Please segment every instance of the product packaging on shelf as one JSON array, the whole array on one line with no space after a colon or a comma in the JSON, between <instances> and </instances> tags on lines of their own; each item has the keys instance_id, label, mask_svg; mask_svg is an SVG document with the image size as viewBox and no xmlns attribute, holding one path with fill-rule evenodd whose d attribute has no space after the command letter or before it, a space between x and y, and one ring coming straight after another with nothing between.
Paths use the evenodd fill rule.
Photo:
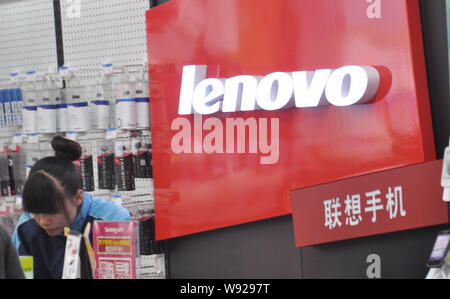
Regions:
<instances>
[{"instance_id":1,"label":"product packaging on shelf","mask_svg":"<svg viewBox=\"0 0 450 299\"><path fill-rule=\"evenodd\" d=\"M6 118L4 111L3 105L4 97L4 91L2 90L0 90L0 128L6 127L6 122L5 118Z\"/></svg>"},{"instance_id":2,"label":"product packaging on shelf","mask_svg":"<svg viewBox=\"0 0 450 299\"><path fill-rule=\"evenodd\" d=\"M26 167L25 171L25 178L27 178L28 177L32 167L37 161L43 157L42 154L39 149L39 144L35 143L37 144L27 144L24 146L25 166Z\"/></svg>"},{"instance_id":3,"label":"product packaging on shelf","mask_svg":"<svg viewBox=\"0 0 450 299\"><path fill-rule=\"evenodd\" d=\"M0 192L1 196L9 196L10 194L10 187L9 164L7 152L7 148L6 146L1 149L0 154L0 188L1 188Z\"/></svg>"},{"instance_id":4,"label":"product packaging on shelf","mask_svg":"<svg viewBox=\"0 0 450 299\"><path fill-rule=\"evenodd\" d=\"M14 125L13 124L12 102L10 93L8 89L3 89L5 90L0 90L0 97L1 109L3 113L3 126L6 127L11 127Z\"/></svg>"},{"instance_id":5,"label":"product packaging on shelf","mask_svg":"<svg viewBox=\"0 0 450 299\"><path fill-rule=\"evenodd\" d=\"M90 94L92 98L90 102L91 110L91 125L92 129L108 129L110 126L110 106L112 98L112 86L110 76L106 76L103 72L97 75L96 81L96 85L92 86Z\"/></svg>"},{"instance_id":6,"label":"product packaging on shelf","mask_svg":"<svg viewBox=\"0 0 450 299\"><path fill-rule=\"evenodd\" d=\"M80 167L81 186L83 190L87 192L91 192L95 190L95 186L93 166L93 161L92 148L91 144L87 143L79 143L82 147L82 155L80 160L76 161L76 165Z\"/></svg>"},{"instance_id":7,"label":"product packaging on shelf","mask_svg":"<svg viewBox=\"0 0 450 299\"><path fill-rule=\"evenodd\" d=\"M17 96L17 110L18 126L22 126L23 124L23 113L22 115L23 107L23 99L22 92L20 88L14 89Z\"/></svg>"},{"instance_id":8,"label":"product packaging on shelf","mask_svg":"<svg viewBox=\"0 0 450 299\"><path fill-rule=\"evenodd\" d=\"M20 90L19 74L17 73L12 73L10 76L11 79L9 92L10 96L12 115L13 127L23 126L22 125L22 109L23 109L21 89Z\"/></svg>"},{"instance_id":9,"label":"product packaging on shelf","mask_svg":"<svg viewBox=\"0 0 450 299\"><path fill-rule=\"evenodd\" d=\"M116 184L118 188L118 191L130 191L135 190L135 178L133 160L133 156L131 148L131 142L128 138L127 140L116 140L114 145L115 149L115 168Z\"/></svg>"},{"instance_id":10,"label":"product packaging on shelf","mask_svg":"<svg viewBox=\"0 0 450 299\"><path fill-rule=\"evenodd\" d=\"M23 153L18 145L12 146L12 145L7 147L8 169L10 185L10 191L12 195L22 194L24 184L25 180L25 158Z\"/></svg>"},{"instance_id":11,"label":"product packaging on shelf","mask_svg":"<svg viewBox=\"0 0 450 299\"><path fill-rule=\"evenodd\" d=\"M53 83L48 76L39 76L36 82L36 89L38 98L37 105L37 113L36 117L37 123L37 133L56 133L57 129L57 121L56 100L58 92L57 88Z\"/></svg>"},{"instance_id":12,"label":"product packaging on shelf","mask_svg":"<svg viewBox=\"0 0 450 299\"><path fill-rule=\"evenodd\" d=\"M107 189L111 190L115 189L115 178L114 147L114 143L111 141L105 141L98 144L97 160L98 172L98 181L99 189Z\"/></svg>"},{"instance_id":13,"label":"product packaging on shelf","mask_svg":"<svg viewBox=\"0 0 450 299\"><path fill-rule=\"evenodd\" d=\"M34 78L36 73L33 71L26 73L26 77L22 85L22 91L24 104L23 108L22 117L22 132L26 134L36 133L36 129L37 99L37 94L35 88Z\"/></svg>"},{"instance_id":14,"label":"product packaging on shelf","mask_svg":"<svg viewBox=\"0 0 450 299\"><path fill-rule=\"evenodd\" d=\"M69 131L68 103L70 102L71 97L71 93L67 83L68 75L69 75L67 66L59 67L59 73L53 77L54 84L59 88L60 101L57 105L56 110L57 108L57 132L65 132ZM66 88L64 88L64 82L66 82Z\"/></svg>"},{"instance_id":15,"label":"product packaging on shelf","mask_svg":"<svg viewBox=\"0 0 450 299\"><path fill-rule=\"evenodd\" d=\"M151 255L164 253L163 252L162 242L156 241L155 234L155 221L154 216L152 216L140 222L139 223L140 235L141 241L141 245L140 249L142 255Z\"/></svg>"},{"instance_id":16,"label":"product packaging on shelf","mask_svg":"<svg viewBox=\"0 0 450 299\"><path fill-rule=\"evenodd\" d=\"M141 137L135 137L131 139L134 162L135 178L152 178L153 176L151 158L152 160L151 151L151 145L145 138Z\"/></svg>"},{"instance_id":17,"label":"product packaging on shelf","mask_svg":"<svg viewBox=\"0 0 450 299\"><path fill-rule=\"evenodd\" d=\"M17 127L21 125L19 122L20 118L19 117L18 103L17 105L18 100L17 91L16 89L9 89L9 96L11 105L12 117L12 125L13 127Z\"/></svg>"},{"instance_id":18,"label":"product packaging on shelf","mask_svg":"<svg viewBox=\"0 0 450 299\"><path fill-rule=\"evenodd\" d=\"M68 108L67 104L68 94L68 90L66 89L60 89L60 101L59 106L57 103L57 131L60 132L65 132L69 131L69 125Z\"/></svg>"},{"instance_id":19,"label":"product packaging on shelf","mask_svg":"<svg viewBox=\"0 0 450 299\"><path fill-rule=\"evenodd\" d=\"M79 80L76 76L69 81L69 87L66 95L69 95L68 109L69 127L69 131L80 132L85 132L90 130L90 116L88 102L85 97L87 97L85 88L81 85Z\"/></svg>"},{"instance_id":20,"label":"product packaging on shelf","mask_svg":"<svg viewBox=\"0 0 450 299\"><path fill-rule=\"evenodd\" d=\"M135 92L136 110L136 124L137 128L150 128L150 122L149 99L149 87L147 65L145 64L140 72L139 70L137 77L137 81L134 85Z\"/></svg>"},{"instance_id":21,"label":"product packaging on shelf","mask_svg":"<svg viewBox=\"0 0 450 299\"><path fill-rule=\"evenodd\" d=\"M134 91L132 90L128 70L125 68L120 76L120 83L116 87L116 93L115 116L116 129L136 129L136 101L134 95Z\"/></svg>"}]
</instances>

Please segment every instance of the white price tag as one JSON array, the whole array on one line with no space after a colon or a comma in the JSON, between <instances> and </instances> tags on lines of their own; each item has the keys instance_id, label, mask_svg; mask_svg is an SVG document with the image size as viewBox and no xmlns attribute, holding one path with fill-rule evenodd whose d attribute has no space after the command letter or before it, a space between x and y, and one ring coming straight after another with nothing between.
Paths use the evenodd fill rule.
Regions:
<instances>
[{"instance_id":1,"label":"white price tag","mask_svg":"<svg viewBox=\"0 0 450 299\"><path fill-rule=\"evenodd\" d=\"M13 137L12 143L15 144L21 144L22 142L22 134L18 133L20 134L14 134Z\"/></svg>"},{"instance_id":2,"label":"white price tag","mask_svg":"<svg viewBox=\"0 0 450 299\"><path fill-rule=\"evenodd\" d=\"M67 133L66 131L66 138L70 140L75 141L77 140L77 132L72 131L68 131Z\"/></svg>"},{"instance_id":3,"label":"white price tag","mask_svg":"<svg viewBox=\"0 0 450 299\"><path fill-rule=\"evenodd\" d=\"M22 209L23 205L22 202L23 199L21 195L17 195L16 197L15 204L15 208L18 209Z\"/></svg>"},{"instance_id":4,"label":"white price tag","mask_svg":"<svg viewBox=\"0 0 450 299\"><path fill-rule=\"evenodd\" d=\"M116 139L117 137L117 129L113 128L111 128L106 131L105 139L108 140Z\"/></svg>"},{"instance_id":5,"label":"white price tag","mask_svg":"<svg viewBox=\"0 0 450 299\"><path fill-rule=\"evenodd\" d=\"M105 75L109 75L112 74L114 69L112 64L103 64L103 66L102 67Z\"/></svg>"},{"instance_id":6,"label":"white price tag","mask_svg":"<svg viewBox=\"0 0 450 299\"><path fill-rule=\"evenodd\" d=\"M39 143L39 134L35 133L31 134L29 134L28 137L28 143Z\"/></svg>"}]
</instances>

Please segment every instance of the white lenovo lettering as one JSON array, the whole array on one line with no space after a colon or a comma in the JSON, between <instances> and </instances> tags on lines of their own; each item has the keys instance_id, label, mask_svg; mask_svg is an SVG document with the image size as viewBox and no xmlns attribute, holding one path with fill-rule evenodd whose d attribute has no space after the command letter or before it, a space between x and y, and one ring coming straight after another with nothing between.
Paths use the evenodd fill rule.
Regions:
<instances>
[{"instance_id":1,"label":"white lenovo lettering","mask_svg":"<svg viewBox=\"0 0 450 299\"><path fill-rule=\"evenodd\" d=\"M201 114L207 115L219 112L229 112L263 110L272 111L296 107L301 108L330 105L342 107L366 103L373 99L377 93L380 81L380 75L374 67L368 66L345 66L335 70L323 69L314 71L280 72L271 73L264 77L247 75L236 76L228 79L206 78L207 66L203 65L191 65L183 67L182 81L179 102L179 115Z\"/></svg>"}]
</instances>

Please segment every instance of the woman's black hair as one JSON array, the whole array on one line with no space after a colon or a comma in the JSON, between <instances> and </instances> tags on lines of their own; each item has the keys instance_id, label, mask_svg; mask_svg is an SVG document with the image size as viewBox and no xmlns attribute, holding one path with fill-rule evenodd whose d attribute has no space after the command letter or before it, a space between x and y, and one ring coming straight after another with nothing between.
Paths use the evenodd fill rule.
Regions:
<instances>
[{"instance_id":1,"label":"woman's black hair","mask_svg":"<svg viewBox=\"0 0 450 299\"><path fill-rule=\"evenodd\" d=\"M23 207L25 212L40 214L53 214L62 213L66 214L64 202L67 197L69 199L75 196L80 187L80 178L79 169L73 162L80 159L82 152L81 146L76 142L57 135L52 140L51 145L55 152L55 156L43 158L35 163L30 172L23 190Z\"/></svg>"}]
</instances>

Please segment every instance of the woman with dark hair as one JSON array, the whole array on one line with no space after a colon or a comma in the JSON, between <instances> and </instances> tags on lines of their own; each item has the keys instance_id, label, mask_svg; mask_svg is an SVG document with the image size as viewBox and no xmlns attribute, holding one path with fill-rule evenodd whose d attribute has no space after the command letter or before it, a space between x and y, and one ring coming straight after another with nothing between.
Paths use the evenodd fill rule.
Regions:
<instances>
[{"instance_id":1,"label":"woman with dark hair","mask_svg":"<svg viewBox=\"0 0 450 299\"><path fill-rule=\"evenodd\" d=\"M24 212L20 218L13 236L13 242L21 256L33 256L35 278L62 278L66 238L63 233L65 227L83 233L87 223L91 223L95 220L116 221L130 221L130 214L126 209L112 202L100 199L96 199L81 190L79 167L75 166L73 162L79 159L82 153L81 146L76 142L58 136L53 139L51 144L55 152L55 156L41 159L32 167L23 190L23 206Z\"/></svg>"}]
</instances>

